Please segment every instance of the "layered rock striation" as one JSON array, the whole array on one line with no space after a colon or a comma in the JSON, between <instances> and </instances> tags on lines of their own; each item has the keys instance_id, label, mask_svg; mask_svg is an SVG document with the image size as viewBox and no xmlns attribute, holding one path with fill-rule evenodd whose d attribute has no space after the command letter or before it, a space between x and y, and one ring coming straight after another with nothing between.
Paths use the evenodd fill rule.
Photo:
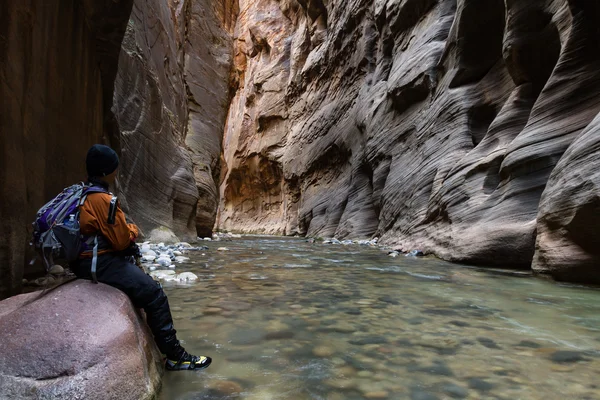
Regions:
<instances>
[{"instance_id":1,"label":"layered rock striation","mask_svg":"<svg viewBox=\"0 0 600 400\"><path fill-rule=\"evenodd\" d=\"M121 42L132 4L130 0L70 0L49 2L14 0L3 1L0 16L0 135L0 298L19 293L22 280L29 230L37 209L68 185L85 179L85 155L90 145L118 136L111 111L112 94Z\"/></svg>"},{"instance_id":2,"label":"layered rock striation","mask_svg":"<svg viewBox=\"0 0 600 400\"><path fill-rule=\"evenodd\" d=\"M231 64L231 43L230 32L238 15L235 1L197 0L135 1L122 48L114 94L114 110L121 133L119 146L122 158L122 166L119 178L119 191L125 208L147 236L155 228L171 229L181 240L190 240L211 234L216 216L222 133L229 101L228 81Z\"/></svg>"},{"instance_id":3,"label":"layered rock striation","mask_svg":"<svg viewBox=\"0 0 600 400\"><path fill-rule=\"evenodd\" d=\"M600 282L592 273L600 264L593 228L599 222L597 172L600 162L596 117L600 111L599 27L600 5L578 0L490 1L462 0L354 0L344 1L300 0L242 0L235 32L234 68L230 86L235 93L229 111L224 137L224 159L218 227L237 231L361 238L380 236L383 242L405 250L420 248L452 261L510 267L530 268L554 274L557 278Z\"/></svg>"}]
</instances>

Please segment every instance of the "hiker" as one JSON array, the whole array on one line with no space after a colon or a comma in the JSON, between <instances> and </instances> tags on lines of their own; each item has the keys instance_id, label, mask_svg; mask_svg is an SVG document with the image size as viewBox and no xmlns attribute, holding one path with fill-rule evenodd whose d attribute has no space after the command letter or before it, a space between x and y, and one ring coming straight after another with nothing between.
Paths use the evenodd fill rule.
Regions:
<instances>
[{"instance_id":1,"label":"hiker","mask_svg":"<svg viewBox=\"0 0 600 400\"><path fill-rule=\"evenodd\" d=\"M192 355L185 351L177 339L167 297L160 284L131 262L132 256L139 251L135 242L138 235L138 228L133 224L127 224L125 215L114 196L108 192L109 186L115 182L119 160L115 151L108 146L96 144L89 149L86 160L88 179L87 184L101 190L90 191L79 210L79 218L81 234L88 239L86 249L80 254L79 258L71 267L78 278L97 281L114 287L126 293L136 307L144 309L148 323L160 351L166 355L166 370L190 370L207 368L211 362L211 357Z\"/></svg>"}]
</instances>

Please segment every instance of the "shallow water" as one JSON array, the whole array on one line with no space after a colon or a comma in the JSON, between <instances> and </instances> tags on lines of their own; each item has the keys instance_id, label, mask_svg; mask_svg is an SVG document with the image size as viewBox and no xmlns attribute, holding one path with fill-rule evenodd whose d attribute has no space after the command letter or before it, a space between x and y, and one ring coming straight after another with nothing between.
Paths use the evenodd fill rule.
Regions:
<instances>
[{"instance_id":1,"label":"shallow water","mask_svg":"<svg viewBox=\"0 0 600 400\"><path fill-rule=\"evenodd\" d=\"M229 242L208 242L209 250L187 253L192 262L178 267L178 271L192 271L201 278L190 285L165 283L179 336L189 351L213 357L213 364L205 371L165 373L160 400L183 399L378 399L382 398L421 400L465 398L472 399L600 399L600 352L600 290L554 283L530 277L463 267L433 259L391 258L379 249L355 245L351 246L312 244L300 239L264 237L246 237ZM230 251L216 251L225 245Z\"/></svg>"}]
</instances>

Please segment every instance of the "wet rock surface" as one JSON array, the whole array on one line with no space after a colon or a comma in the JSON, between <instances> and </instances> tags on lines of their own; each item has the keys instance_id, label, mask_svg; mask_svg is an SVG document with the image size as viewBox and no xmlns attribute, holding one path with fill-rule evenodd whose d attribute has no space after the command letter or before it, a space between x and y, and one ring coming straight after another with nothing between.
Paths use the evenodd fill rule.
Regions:
<instances>
[{"instance_id":1,"label":"wet rock surface","mask_svg":"<svg viewBox=\"0 0 600 400\"><path fill-rule=\"evenodd\" d=\"M272 237L242 237L228 242L229 252L219 252L220 243L207 242L208 250L188 252L190 260L180 266L199 276L198 280L183 285L175 280L163 283L173 309L177 330L189 349L214 357L213 365L202 373L201 381L167 373L160 399L243 398L404 399L530 399L598 398L600 394L595 378L600 371L598 332L599 292L593 289L563 286L534 278L517 277L457 266L430 258L390 258L385 251L361 244L335 245ZM561 312L556 312L556 304L560 304ZM530 302L531 297L544 302Z\"/></svg>"}]
</instances>

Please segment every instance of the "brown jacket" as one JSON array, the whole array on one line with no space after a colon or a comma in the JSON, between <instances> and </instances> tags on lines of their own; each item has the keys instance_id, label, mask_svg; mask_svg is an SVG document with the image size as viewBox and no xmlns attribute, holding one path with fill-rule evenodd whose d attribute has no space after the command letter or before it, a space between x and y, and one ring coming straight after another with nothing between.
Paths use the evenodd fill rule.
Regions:
<instances>
[{"instance_id":1,"label":"brown jacket","mask_svg":"<svg viewBox=\"0 0 600 400\"><path fill-rule=\"evenodd\" d=\"M137 237L139 233L137 226L126 222L125 214L121 209L118 203L113 225L108 223L109 212L112 195L105 193L91 193L86 199L84 203L80 208L80 231L85 236L92 236L100 233L110 244L112 248L99 250L98 254L126 250ZM92 257L92 252L90 251L82 253L81 257Z\"/></svg>"}]
</instances>

